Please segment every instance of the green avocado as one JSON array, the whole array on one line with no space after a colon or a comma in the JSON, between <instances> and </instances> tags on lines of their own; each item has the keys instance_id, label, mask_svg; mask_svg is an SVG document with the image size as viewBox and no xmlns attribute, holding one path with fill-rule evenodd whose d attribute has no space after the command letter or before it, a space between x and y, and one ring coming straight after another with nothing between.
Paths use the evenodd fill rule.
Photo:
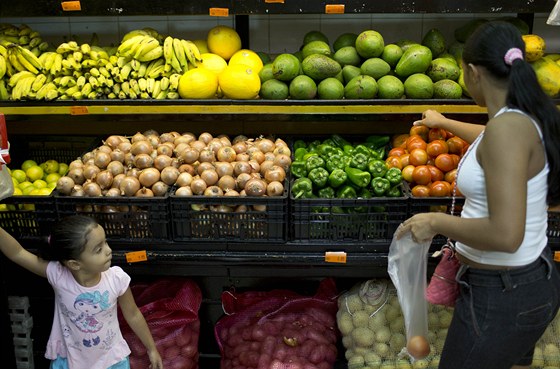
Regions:
<instances>
[{"instance_id":1,"label":"green avocado","mask_svg":"<svg viewBox=\"0 0 560 369\"><path fill-rule=\"evenodd\" d=\"M341 71L341 67L339 63L325 55L319 54L312 54L304 59L302 63L302 69L304 74L314 79L314 80L319 81L330 77L334 77Z\"/></svg>"},{"instance_id":2,"label":"green avocado","mask_svg":"<svg viewBox=\"0 0 560 369\"><path fill-rule=\"evenodd\" d=\"M415 45L408 47L395 67L395 74L401 78L405 78L416 73L424 73L429 67L432 60L432 55L431 51L428 47L421 45Z\"/></svg>"}]
</instances>

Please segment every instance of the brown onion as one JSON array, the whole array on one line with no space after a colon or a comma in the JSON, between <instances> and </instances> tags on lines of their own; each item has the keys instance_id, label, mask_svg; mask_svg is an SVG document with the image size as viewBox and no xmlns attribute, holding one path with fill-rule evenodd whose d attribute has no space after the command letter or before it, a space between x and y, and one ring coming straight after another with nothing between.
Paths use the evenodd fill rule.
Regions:
<instances>
[{"instance_id":1,"label":"brown onion","mask_svg":"<svg viewBox=\"0 0 560 369\"><path fill-rule=\"evenodd\" d=\"M180 172L181 173L186 172L192 174L190 175L194 175L196 172L193 166L189 164L181 164L178 168Z\"/></svg>"},{"instance_id":2,"label":"brown onion","mask_svg":"<svg viewBox=\"0 0 560 369\"><path fill-rule=\"evenodd\" d=\"M176 145L175 145L173 149L175 154L179 153L188 148L192 148L189 144L182 142L184 143L179 143Z\"/></svg>"},{"instance_id":3,"label":"brown onion","mask_svg":"<svg viewBox=\"0 0 560 369\"><path fill-rule=\"evenodd\" d=\"M199 154L199 161L202 162L212 162L216 161L214 151L210 150L212 149L204 148L206 149L201 150Z\"/></svg>"},{"instance_id":4,"label":"brown onion","mask_svg":"<svg viewBox=\"0 0 560 369\"><path fill-rule=\"evenodd\" d=\"M229 197L238 197L240 193L233 189L228 189L230 190L224 190L224 196Z\"/></svg>"},{"instance_id":5,"label":"brown onion","mask_svg":"<svg viewBox=\"0 0 560 369\"><path fill-rule=\"evenodd\" d=\"M125 165L129 167L134 165L134 160L135 156L131 153L129 152L125 154L124 162L124 166Z\"/></svg>"},{"instance_id":6,"label":"brown onion","mask_svg":"<svg viewBox=\"0 0 560 369\"><path fill-rule=\"evenodd\" d=\"M208 143L207 148L213 151L216 156L219 150L219 149L223 147L223 143L218 139L213 139Z\"/></svg>"},{"instance_id":7,"label":"brown onion","mask_svg":"<svg viewBox=\"0 0 560 369\"><path fill-rule=\"evenodd\" d=\"M218 185L223 191L234 190L236 189L236 182L234 178L230 175L223 175L218 181Z\"/></svg>"},{"instance_id":8,"label":"brown onion","mask_svg":"<svg viewBox=\"0 0 560 369\"><path fill-rule=\"evenodd\" d=\"M94 157L94 165L95 165L101 169L105 169L107 166L111 161L111 157L109 153L102 151L97 151ZM104 146L107 147L109 146Z\"/></svg>"},{"instance_id":9,"label":"brown onion","mask_svg":"<svg viewBox=\"0 0 560 369\"><path fill-rule=\"evenodd\" d=\"M115 149L109 154L112 161L117 161L122 163L124 162L125 154L124 152L117 148L118 149Z\"/></svg>"},{"instance_id":10,"label":"brown onion","mask_svg":"<svg viewBox=\"0 0 560 369\"><path fill-rule=\"evenodd\" d=\"M196 195L202 195L206 189L207 188L207 184L206 183L203 179L199 177L195 177L192 181L190 185L192 192Z\"/></svg>"},{"instance_id":11,"label":"brown onion","mask_svg":"<svg viewBox=\"0 0 560 369\"><path fill-rule=\"evenodd\" d=\"M190 186L192 182L194 177L189 173L187 172L182 172L178 177L175 183L177 186L181 187L186 186Z\"/></svg>"},{"instance_id":12,"label":"brown onion","mask_svg":"<svg viewBox=\"0 0 560 369\"><path fill-rule=\"evenodd\" d=\"M246 205L240 205L236 207L235 210L236 213L243 213L247 212L248 209Z\"/></svg>"},{"instance_id":13,"label":"brown onion","mask_svg":"<svg viewBox=\"0 0 560 369\"><path fill-rule=\"evenodd\" d=\"M81 159L77 159L70 162L68 167L69 171L76 168L83 168L84 165L82 160Z\"/></svg>"},{"instance_id":14,"label":"brown onion","mask_svg":"<svg viewBox=\"0 0 560 369\"><path fill-rule=\"evenodd\" d=\"M81 159L84 164L88 161L88 160L93 159L95 154L91 151L83 154Z\"/></svg>"},{"instance_id":15,"label":"brown onion","mask_svg":"<svg viewBox=\"0 0 560 369\"><path fill-rule=\"evenodd\" d=\"M68 171L67 176L71 178L77 185L81 185L85 182L86 178L85 179L83 168L75 168Z\"/></svg>"},{"instance_id":16,"label":"brown onion","mask_svg":"<svg viewBox=\"0 0 560 369\"><path fill-rule=\"evenodd\" d=\"M186 147L185 149L179 152L178 151L177 157L181 163L184 163L191 164L195 162L199 159L199 155L200 155L199 151L191 147Z\"/></svg>"},{"instance_id":17,"label":"brown onion","mask_svg":"<svg viewBox=\"0 0 560 369\"><path fill-rule=\"evenodd\" d=\"M249 154L250 160L254 160L260 164L265 161L265 154L260 151L256 151Z\"/></svg>"},{"instance_id":18,"label":"brown onion","mask_svg":"<svg viewBox=\"0 0 560 369\"><path fill-rule=\"evenodd\" d=\"M265 161L270 160L270 161L274 161L275 155L275 154L271 152L267 152L266 154L265 152Z\"/></svg>"},{"instance_id":19,"label":"brown onion","mask_svg":"<svg viewBox=\"0 0 560 369\"><path fill-rule=\"evenodd\" d=\"M84 177L89 180L93 179L101 170L100 168L93 164L88 164L84 166L83 173Z\"/></svg>"},{"instance_id":20,"label":"brown onion","mask_svg":"<svg viewBox=\"0 0 560 369\"><path fill-rule=\"evenodd\" d=\"M267 185L266 194L269 196L280 196L282 195L284 191L284 187L282 183L278 181L272 181Z\"/></svg>"},{"instance_id":21,"label":"brown onion","mask_svg":"<svg viewBox=\"0 0 560 369\"><path fill-rule=\"evenodd\" d=\"M153 147L157 147L160 143L160 140L158 135L152 134L148 134L150 135L146 135L146 139L151 143Z\"/></svg>"},{"instance_id":22,"label":"brown onion","mask_svg":"<svg viewBox=\"0 0 560 369\"><path fill-rule=\"evenodd\" d=\"M263 138L256 141L256 143L257 147L264 153L271 152L275 149L275 145L274 142L269 139L265 138Z\"/></svg>"},{"instance_id":23,"label":"brown onion","mask_svg":"<svg viewBox=\"0 0 560 369\"><path fill-rule=\"evenodd\" d=\"M197 140L189 143L190 146L196 150L199 151L203 150L206 146L206 143L205 143L201 141Z\"/></svg>"},{"instance_id":24,"label":"brown onion","mask_svg":"<svg viewBox=\"0 0 560 369\"><path fill-rule=\"evenodd\" d=\"M144 154L150 154L153 149L153 147L149 141L145 140L140 140L142 141L137 141L132 143L130 150L130 151L133 155Z\"/></svg>"},{"instance_id":25,"label":"brown onion","mask_svg":"<svg viewBox=\"0 0 560 369\"><path fill-rule=\"evenodd\" d=\"M100 186L96 183L92 181L87 181L83 186L83 190L86 196L91 197L97 197L101 196L101 190Z\"/></svg>"},{"instance_id":26,"label":"brown onion","mask_svg":"<svg viewBox=\"0 0 560 369\"><path fill-rule=\"evenodd\" d=\"M252 173L258 173L260 170L260 164L255 160L249 160L248 163L251 167L252 169Z\"/></svg>"},{"instance_id":27,"label":"brown onion","mask_svg":"<svg viewBox=\"0 0 560 369\"><path fill-rule=\"evenodd\" d=\"M279 138L277 138L274 142L276 147L284 146L288 147L287 143L283 140Z\"/></svg>"},{"instance_id":28,"label":"brown onion","mask_svg":"<svg viewBox=\"0 0 560 369\"><path fill-rule=\"evenodd\" d=\"M291 150L286 146L279 146L275 148L273 152L276 155L285 155L289 157L291 156Z\"/></svg>"},{"instance_id":29,"label":"brown onion","mask_svg":"<svg viewBox=\"0 0 560 369\"><path fill-rule=\"evenodd\" d=\"M270 161L268 160L261 163L260 170L260 174L264 176L264 175L268 169L275 165L273 161Z\"/></svg>"},{"instance_id":30,"label":"brown onion","mask_svg":"<svg viewBox=\"0 0 560 369\"><path fill-rule=\"evenodd\" d=\"M253 178L246 182L244 189L246 192L247 196L261 196L265 194L267 185L266 184L263 180L255 178Z\"/></svg>"},{"instance_id":31,"label":"brown onion","mask_svg":"<svg viewBox=\"0 0 560 369\"><path fill-rule=\"evenodd\" d=\"M75 186L75 182L74 181L71 177L67 176L63 176L58 179L56 187L56 190L62 194L63 195L70 195L73 187Z\"/></svg>"},{"instance_id":32,"label":"brown onion","mask_svg":"<svg viewBox=\"0 0 560 369\"><path fill-rule=\"evenodd\" d=\"M123 164L121 162L117 161L111 161L107 166L107 170L111 172L112 175L115 176L119 174L124 173L125 169Z\"/></svg>"},{"instance_id":33,"label":"brown onion","mask_svg":"<svg viewBox=\"0 0 560 369\"><path fill-rule=\"evenodd\" d=\"M214 165L212 163L208 162L201 162L196 168L196 173L200 175L203 171L215 169Z\"/></svg>"},{"instance_id":34,"label":"brown onion","mask_svg":"<svg viewBox=\"0 0 560 369\"><path fill-rule=\"evenodd\" d=\"M155 168L161 171L165 168L171 166L172 164L173 159L169 156L168 155L160 154L154 160L153 164L154 168Z\"/></svg>"},{"instance_id":35,"label":"brown onion","mask_svg":"<svg viewBox=\"0 0 560 369\"><path fill-rule=\"evenodd\" d=\"M121 195L120 190L117 188L111 187L113 188L108 189L105 194L106 197L120 197Z\"/></svg>"},{"instance_id":36,"label":"brown onion","mask_svg":"<svg viewBox=\"0 0 560 369\"><path fill-rule=\"evenodd\" d=\"M236 160L239 162L246 162L250 159L249 154L245 153L240 153L236 155Z\"/></svg>"},{"instance_id":37,"label":"brown onion","mask_svg":"<svg viewBox=\"0 0 560 369\"><path fill-rule=\"evenodd\" d=\"M146 136L143 134L139 132L138 132L132 136L131 141L133 143L140 141L142 141L146 140Z\"/></svg>"},{"instance_id":38,"label":"brown onion","mask_svg":"<svg viewBox=\"0 0 560 369\"><path fill-rule=\"evenodd\" d=\"M161 172L161 176L160 174L161 181L170 186L175 184L177 180L181 173L180 172L177 168L171 166L164 168Z\"/></svg>"},{"instance_id":39,"label":"brown onion","mask_svg":"<svg viewBox=\"0 0 560 369\"><path fill-rule=\"evenodd\" d=\"M247 150L247 145L243 142L239 142L233 145L232 146L232 147L236 153L236 154L245 153Z\"/></svg>"},{"instance_id":40,"label":"brown onion","mask_svg":"<svg viewBox=\"0 0 560 369\"><path fill-rule=\"evenodd\" d=\"M143 187L136 192L134 196L137 197L154 197L154 194L152 190L148 188L144 187Z\"/></svg>"},{"instance_id":41,"label":"brown onion","mask_svg":"<svg viewBox=\"0 0 560 369\"><path fill-rule=\"evenodd\" d=\"M207 169L209 170L204 170L200 175L201 178L205 181L208 186L212 186L218 182L219 177L217 173L214 169Z\"/></svg>"},{"instance_id":42,"label":"brown onion","mask_svg":"<svg viewBox=\"0 0 560 369\"><path fill-rule=\"evenodd\" d=\"M158 155L165 155L170 157L173 156L173 150L174 148L170 145L165 144L161 144L157 147L156 151Z\"/></svg>"},{"instance_id":43,"label":"brown onion","mask_svg":"<svg viewBox=\"0 0 560 369\"><path fill-rule=\"evenodd\" d=\"M79 197L81 197L85 196L85 193L82 186L77 184L72 189L70 196Z\"/></svg>"},{"instance_id":44,"label":"brown onion","mask_svg":"<svg viewBox=\"0 0 560 369\"><path fill-rule=\"evenodd\" d=\"M105 145L109 146L112 150L116 149L121 142L123 142L123 137L121 136L116 135L112 135L108 137L107 138L104 142Z\"/></svg>"},{"instance_id":45,"label":"brown onion","mask_svg":"<svg viewBox=\"0 0 560 369\"><path fill-rule=\"evenodd\" d=\"M122 174L118 174L115 176L114 176L112 184L112 188L116 188L119 189L120 187L120 183L126 176L123 172ZM120 192L119 193L120 195Z\"/></svg>"},{"instance_id":46,"label":"brown onion","mask_svg":"<svg viewBox=\"0 0 560 369\"><path fill-rule=\"evenodd\" d=\"M150 187L155 183L160 180L160 172L155 168L146 168L140 172L138 179L140 183L143 187Z\"/></svg>"},{"instance_id":47,"label":"brown onion","mask_svg":"<svg viewBox=\"0 0 560 369\"><path fill-rule=\"evenodd\" d=\"M231 141L230 141L228 136L226 135L219 135L217 138L222 142L223 146L232 146Z\"/></svg>"},{"instance_id":48,"label":"brown onion","mask_svg":"<svg viewBox=\"0 0 560 369\"><path fill-rule=\"evenodd\" d=\"M207 144L213 139L213 137L210 133L206 132L204 132L199 135L198 140L199 140Z\"/></svg>"},{"instance_id":49,"label":"brown onion","mask_svg":"<svg viewBox=\"0 0 560 369\"><path fill-rule=\"evenodd\" d=\"M236 177L236 181L237 189L244 189L246 184L249 180L253 178L249 173L241 173Z\"/></svg>"},{"instance_id":50,"label":"brown onion","mask_svg":"<svg viewBox=\"0 0 560 369\"><path fill-rule=\"evenodd\" d=\"M182 197L187 196L192 196L193 194L193 193L190 186L182 186L184 187L180 187L175 191L175 195L178 196Z\"/></svg>"},{"instance_id":51,"label":"brown onion","mask_svg":"<svg viewBox=\"0 0 560 369\"><path fill-rule=\"evenodd\" d=\"M276 154L274 161L273 161L275 166L276 165L281 167L286 171L284 172L288 172L292 161L290 156L285 154L278 154L277 156Z\"/></svg>"},{"instance_id":52,"label":"brown onion","mask_svg":"<svg viewBox=\"0 0 560 369\"><path fill-rule=\"evenodd\" d=\"M176 136L171 132L165 132L167 133L162 133L159 138L161 143L170 142L172 143L174 140Z\"/></svg>"},{"instance_id":53,"label":"brown onion","mask_svg":"<svg viewBox=\"0 0 560 369\"><path fill-rule=\"evenodd\" d=\"M133 168L129 168L126 172L126 175L138 178L139 175L141 171L142 170L135 167L131 167Z\"/></svg>"},{"instance_id":54,"label":"brown onion","mask_svg":"<svg viewBox=\"0 0 560 369\"><path fill-rule=\"evenodd\" d=\"M169 186L165 183L162 181L158 181L152 185L151 189L154 195L155 196L160 197L164 196L167 192L169 188Z\"/></svg>"},{"instance_id":55,"label":"brown onion","mask_svg":"<svg viewBox=\"0 0 560 369\"><path fill-rule=\"evenodd\" d=\"M236 154L235 150L231 147L227 146L223 146L218 149L217 156L217 160L221 162L232 162L236 160Z\"/></svg>"},{"instance_id":56,"label":"brown onion","mask_svg":"<svg viewBox=\"0 0 560 369\"><path fill-rule=\"evenodd\" d=\"M216 186L208 186L204 192L205 197L206 196L223 196L223 191L220 187Z\"/></svg>"},{"instance_id":57,"label":"brown onion","mask_svg":"<svg viewBox=\"0 0 560 369\"><path fill-rule=\"evenodd\" d=\"M150 168L153 167L154 161L154 159L148 154L144 154L143 153L136 155L134 158L134 166L140 169Z\"/></svg>"},{"instance_id":58,"label":"brown onion","mask_svg":"<svg viewBox=\"0 0 560 369\"><path fill-rule=\"evenodd\" d=\"M104 170L102 171L96 175L95 180L95 181L100 187L103 190L110 188L112 184L114 177L112 173L108 170Z\"/></svg>"},{"instance_id":59,"label":"brown onion","mask_svg":"<svg viewBox=\"0 0 560 369\"><path fill-rule=\"evenodd\" d=\"M267 182L271 182L275 181L282 182L285 180L286 174L285 170L281 167L276 165L274 165L271 167L266 171L264 176Z\"/></svg>"},{"instance_id":60,"label":"brown onion","mask_svg":"<svg viewBox=\"0 0 560 369\"><path fill-rule=\"evenodd\" d=\"M126 196L134 196L135 193L139 190L141 186L139 181L138 178L131 176L126 176L126 177L122 179L120 183L119 188L121 192L121 195Z\"/></svg>"},{"instance_id":61,"label":"brown onion","mask_svg":"<svg viewBox=\"0 0 560 369\"><path fill-rule=\"evenodd\" d=\"M233 146L234 145L239 142L243 142L243 143L247 141L248 139L248 137L244 135L239 135L235 137L234 138L232 141Z\"/></svg>"},{"instance_id":62,"label":"brown onion","mask_svg":"<svg viewBox=\"0 0 560 369\"><path fill-rule=\"evenodd\" d=\"M252 168L250 164L247 162L236 162L236 163L234 166L234 174L235 176L239 176L242 173L250 173L252 172Z\"/></svg>"},{"instance_id":63,"label":"brown onion","mask_svg":"<svg viewBox=\"0 0 560 369\"><path fill-rule=\"evenodd\" d=\"M123 152L126 153L130 152L131 148L132 145L130 141L127 140L120 143L117 148L118 149Z\"/></svg>"},{"instance_id":64,"label":"brown onion","mask_svg":"<svg viewBox=\"0 0 560 369\"><path fill-rule=\"evenodd\" d=\"M252 206L253 210L256 211L262 212L266 211L267 207L266 205L262 204L258 205L256 204Z\"/></svg>"},{"instance_id":65,"label":"brown onion","mask_svg":"<svg viewBox=\"0 0 560 369\"><path fill-rule=\"evenodd\" d=\"M220 178L226 175L228 175L232 176L233 174L233 166L231 163L227 162L217 162L213 164L215 168L217 173Z\"/></svg>"}]
</instances>

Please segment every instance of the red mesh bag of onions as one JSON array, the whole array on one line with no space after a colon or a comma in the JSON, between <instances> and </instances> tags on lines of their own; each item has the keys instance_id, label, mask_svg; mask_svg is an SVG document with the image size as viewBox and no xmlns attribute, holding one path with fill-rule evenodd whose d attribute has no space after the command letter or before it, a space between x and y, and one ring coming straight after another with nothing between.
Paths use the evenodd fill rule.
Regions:
<instances>
[{"instance_id":1,"label":"red mesh bag of onions","mask_svg":"<svg viewBox=\"0 0 560 369\"><path fill-rule=\"evenodd\" d=\"M333 279L325 279L320 284L315 296L303 296L287 290L274 290L267 292L247 292L241 293L223 292L222 297L223 308L226 315L215 324L215 335L221 354L221 369L332 369L337 357L337 344L338 332L336 326L337 296L336 287Z\"/></svg>"},{"instance_id":2,"label":"red mesh bag of onions","mask_svg":"<svg viewBox=\"0 0 560 369\"><path fill-rule=\"evenodd\" d=\"M131 289L138 307L144 316L151 332L166 369L198 369L198 344L200 328L199 311L202 299L201 291L197 284L190 280L179 278L164 278L148 284L142 283L132 284ZM119 309L119 317L122 333L131 350L130 361L131 369L144 369L149 367L150 363L144 346L127 324Z\"/></svg>"}]
</instances>

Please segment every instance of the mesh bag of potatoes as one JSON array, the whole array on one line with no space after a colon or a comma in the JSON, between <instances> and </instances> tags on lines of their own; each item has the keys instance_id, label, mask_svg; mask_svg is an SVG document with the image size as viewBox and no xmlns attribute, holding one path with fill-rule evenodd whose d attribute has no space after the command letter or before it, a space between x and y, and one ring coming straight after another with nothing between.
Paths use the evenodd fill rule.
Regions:
<instances>
[{"instance_id":1,"label":"mesh bag of potatoes","mask_svg":"<svg viewBox=\"0 0 560 369\"><path fill-rule=\"evenodd\" d=\"M349 369L417 369L424 368L437 369L441 352L452 316L452 309L437 305L428 305L428 320L429 330L427 339L430 345L430 353L426 358L411 362L408 356L399 355L407 344L404 319L395 288L389 279L373 279L359 283L338 298L337 324L342 336L342 344L346 350L345 354Z\"/></svg>"}]
</instances>

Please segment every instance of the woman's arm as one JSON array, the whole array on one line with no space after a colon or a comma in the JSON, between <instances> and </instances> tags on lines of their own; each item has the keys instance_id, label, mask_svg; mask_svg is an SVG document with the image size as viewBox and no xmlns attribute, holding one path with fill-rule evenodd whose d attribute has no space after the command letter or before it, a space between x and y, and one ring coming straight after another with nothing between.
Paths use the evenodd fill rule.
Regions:
<instances>
[{"instance_id":1,"label":"woman's arm","mask_svg":"<svg viewBox=\"0 0 560 369\"><path fill-rule=\"evenodd\" d=\"M434 110L426 110L423 114L421 119L414 122L413 125L425 125L430 128L442 128L460 137L469 143L472 143L479 135L483 131L485 127L484 125L467 123L447 118L440 113Z\"/></svg>"},{"instance_id":2,"label":"woman's arm","mask_svg":"<svg viewBox=\"0 0 560 369\"><path fill-rule=\"evenodd\" d=\"M13 262L30 271L42 277L47 277L47 268L48 262L40 258L36 255L28 251L21 246L19 242L3 229L0 226L0 249L5 256Z\"/></svg>"},{"instance_id":3,"label":"woman's arm","mask_svg":"<svg viewBox=\"0 0 560 369\"><path fill-rule=\"evenodd\" d=\"M157 349L150 331L144 317L138 308L136 304L130 288L128 288L125 293L118 298L118 302L124 317L126 321L133 331L138 337L146 348L151 364L150 369L163 369L163 365L161 357Z\"/></svg>"}]
</instances>

